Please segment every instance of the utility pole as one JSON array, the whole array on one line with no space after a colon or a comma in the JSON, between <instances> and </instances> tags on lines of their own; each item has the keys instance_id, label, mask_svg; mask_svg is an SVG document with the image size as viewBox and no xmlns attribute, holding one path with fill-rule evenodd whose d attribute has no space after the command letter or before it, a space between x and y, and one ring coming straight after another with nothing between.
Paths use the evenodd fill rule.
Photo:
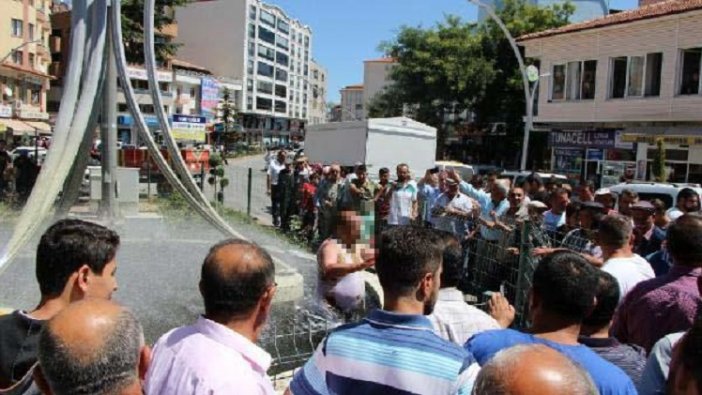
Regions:
<instances>
[{"instance_id":1,"label":"utility pole","mask_svg":"<svg viewBox=\"0 0 702 395\"><path fill-rule=\"evenodd\" d=\"M116 61L114 53L114 47L116 43L113 42L110 34L107 34L106 41L106 49L108 58L106 68L105 86L103 96L101 137L102 196L100 210L100 215L103 219L114 220L118 215L118 205L116 200L117 194L117 129L116 125L117 121L116 109L117 97L117 80ZM111 28L111 23L109 17L107 23L107 31L109 32Z\"/></svg>"}]
</instances>

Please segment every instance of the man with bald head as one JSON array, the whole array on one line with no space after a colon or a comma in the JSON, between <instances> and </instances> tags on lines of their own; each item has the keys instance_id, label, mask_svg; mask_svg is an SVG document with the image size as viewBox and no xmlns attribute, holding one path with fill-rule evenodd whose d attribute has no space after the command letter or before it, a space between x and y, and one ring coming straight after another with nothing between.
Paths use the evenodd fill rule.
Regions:
<instances>
[{"instance_id":1,"label":"man with bald head","mask_svg":"<svg viewBox=\"0 0 702 395\"><path fill-rule=\"evenodd\" d=\"M202 266L199 288L204 301L205 313L193 325L177 328L163 335L154 346L153 362L147 376L146 393L150 395L247 394L275 394L272 385L266 374L271 362L271 356L255 344L268 317L276 287L274 265L271 256L257 245L246 241L230 239L219 243L211 248Z\"/></svg>"},{"instance_id":2,"label":"man with bald head","mask_svg":"<svg viewBox=\"0 0 702 395\"><path fill-rule=\"evenodd\" d=\"M473 393L475 395L554 395L558 394L585 395L593 395L598 394L598 390L587 372L564 355L549 347L539 344L519 345L500 351L486 364L482 368L477 377Z\"/></svg>"},{"instance_id":3,"label":"man with bald head","mask_svg":"<svg viewBox=\"0 0 702 395\"><path fill-rule=\"evenodd\" d=\"M92 299L75 303L63 310L49 321L40 334L38 356L40 367L35 372L35 377L44 394L51 395L77 394L108 395L142 395L141 381L145 376L150 359L150 349L145 345L142 328L135 316L127 309L107 300Z\"/></svg>"}]
</instances>

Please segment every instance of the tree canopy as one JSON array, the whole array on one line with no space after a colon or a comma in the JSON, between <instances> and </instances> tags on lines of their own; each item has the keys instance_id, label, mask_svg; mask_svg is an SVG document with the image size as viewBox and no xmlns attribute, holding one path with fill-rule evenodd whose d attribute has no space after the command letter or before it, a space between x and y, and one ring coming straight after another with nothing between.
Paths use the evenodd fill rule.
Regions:
<instances>
[{"instance_id":1,"label":"tree canopy","mask_svg":"<svg viewBox=\"0 0 702 395\"><path fill-rule=\"evenodd\" d=\"M387 55L396 59L397 64L390 73L393 83L383 92L370 100L369 115L373 117L392 116L408 114L417 120L438 128L437 156L441 158L445 140L454 126L456 115L474 113L476 127L484 127L493 122L505 122L509 141L501 141L506 150L518 148L521 136L522 120L525 110L523 87L517 60L506 37L495 22L488 20L480 24L463 22L457 16L447 16L444 21L431 28L403 26L394 40L380 45ZM497 13L507 27L513 37L564 25L575 8L570 3L540 7L523 0L505 0Z\"/></svg>"},{"instance_id":2,"label":"tree canopy","mask_svg":"<svg viewBox=\"0 0 702 395\"><path fill-rule=\"evenodd\" d=\"M144 37L144 27L143 23L144 7L145 0L122 0L121 6L123 35L126 59L129 63L144 64L144 53L143 49ZM175 15L175 7L186 5L191 0L155 0L154 25L157 35L155 39L155 49L157 61L163 61L174 56L180 44L178 44L167 41L163 35L159 35L158 31L164 27L176 22Z\"/></svg>"}]
</instances>

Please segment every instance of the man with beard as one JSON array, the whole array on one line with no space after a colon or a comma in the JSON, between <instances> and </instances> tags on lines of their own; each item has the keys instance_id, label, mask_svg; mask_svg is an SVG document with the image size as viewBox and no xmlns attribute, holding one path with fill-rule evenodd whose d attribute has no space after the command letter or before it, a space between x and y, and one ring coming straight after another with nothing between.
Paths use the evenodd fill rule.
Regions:
<instances>
[{"instance_id":1,"label":"man with beard","mask_svg":"<svg viewBox=\"0 0 702 395\"><path fill-rule=\"evenodd\" d=\"M681 216L685 214L690 213L696 212L700 210L700 202L699 195L693 189L689 188L684 188L679 192L677 197L676 206L670 209L667 214L671 221L673 221Z\"/></svg>"},{"instance_id":2,"label":"man with beard","mask_svg":"<svg viewBox=\"0 0 702 395\"><path fill-rule=\"evenodd\" d=\"M388 220L388 225L408 225L416 218L418 211L418 200L417 202L418 189L416 184L411 178L411 174L408 165L404 164L397 165L397 180L392 189L392 195L390 199L390 210Z\"/></svg>"},{"instance_id":3,"label":"man with beard","mask_svg":"<svg viewBox=\"0 0 702 395\"><path fill-rule=\"evenodd\" d=\"M478 370L471 354L435 334L431 322L426 316L431 313L437 299L442 268L442 250L444 243L435 231L418 227L394 227L383 233L376 268L384 294L384 310L373 310L363 321L336 329L323 341L307 364L297 372L290 385L289 392L295 395L314 394L398 394L402 393L443 394L469 394Z\"/></svg>"}]
</instances>

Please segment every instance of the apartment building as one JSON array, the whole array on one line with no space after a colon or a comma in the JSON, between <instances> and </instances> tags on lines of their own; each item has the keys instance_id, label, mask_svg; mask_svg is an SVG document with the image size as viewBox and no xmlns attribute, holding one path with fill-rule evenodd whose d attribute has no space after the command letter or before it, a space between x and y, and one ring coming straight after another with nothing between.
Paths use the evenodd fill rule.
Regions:
<instances>
[{"instance_id":1,"label":"apartment building","mask_svg":"<svg viewBox=\"0 0 702 395\"><path fill-rule=\"evenodd\" d=\"M32 137L42 134L51 135L51 129L47 121L49 116L46 110L46 95L51 77L47 72L51 57L48 49L49 45L51 4L51 0L0 0L0 71L0 138L4 138L13 143L20 144L22 137Z\"/></svg>"},{"instance_id":2,"label":"apartment building","mask_svg":"<svg viewBox=\"0 0 702 395\"><path fill-rule=\"evenodd\" d=\"M264 144L284 144L303 137L305 123L310 119L312 43L312 31L308 26L288 15L279 7L256 0L213 0L194 2L177 9L176 13L179 24L179 42L183 44L178 56L189 62L200 64L218 75L242 81L245 87L238 109L242 114L245 131Z\"/></svg>"},{"instance_id":3,"label":"apartment building","mask_svg":"<svg viewBox=\"0 0 702 395\"><path fill-rule=\"evenodd\" d=\"M392 83L391 75L392 69L397 63L395 59L391 58L379 58L381 59L365 60L364 63L364 78L363 89L364 111L364 116L367 117L369 106L372 101L378 94L382 93L387 86Z\"/></svg>"},{"instance_id":4,"label":"apartment building","mask_svg":"<svg viewBox=\"0 0 702 395\"><path fill-rule=\"evenodd\" d=\"M310 78L311 86L309 110L309 124L314 125L324 123L326 123L327 117L327 88L328 84L327 79L327 73L326 69L315 61L313 59L310 64L311 66L311 73Z\"/></svg>"},{"instance_id":5,"label":"apartment building","mask_svg":"<svg viewBox=\"0 0 702 395\"><path fill-rule=\"evenodd\" d=\"M570 0L571 4L576 8L570 18L570 22L577 23L599 18L609 14L609 1L603 0ZM563 4L566 0L530 0L530 3L540 6L548 6L554 4ZM497 9L502 8L503 0L480 0L484 3ZM486 11L482 7L478 11L478 20L482 22L490 18ZM639 0L642 1L658 1L656 0Z\"/></svg>"},{"instance_id":6,"label":"apartment building","mask_svg":"<svg viewBox=\"0 0 702 395\"><path fill-rule=\"evenodd\" d=\"M340 109L341 113L341 122L362 120L366 120L364 105L364 86L360 84L357 85L350 85L345 87L340 90L341 98L341 105Z\"/></svg>"},{"instance_id":7,"label":"apartment building","mask_svg":"<svg viewBox=\"0 0 702 395\"><path fill-rule=\"evenodd\" d=\"M538 115L535 119L537 128L550 131L554 170L587 177L602 172L606 180L613 182L621 178L652 179L651 165L656 153L656 142L662 139L665 144L669 180L676 182L702 182L702 84L700 77L702 66L702 0L668 0L586 22L527 35L519 38L527 57L538 60L542 75L539 87Z\"/></svg>"}]
</instances>

